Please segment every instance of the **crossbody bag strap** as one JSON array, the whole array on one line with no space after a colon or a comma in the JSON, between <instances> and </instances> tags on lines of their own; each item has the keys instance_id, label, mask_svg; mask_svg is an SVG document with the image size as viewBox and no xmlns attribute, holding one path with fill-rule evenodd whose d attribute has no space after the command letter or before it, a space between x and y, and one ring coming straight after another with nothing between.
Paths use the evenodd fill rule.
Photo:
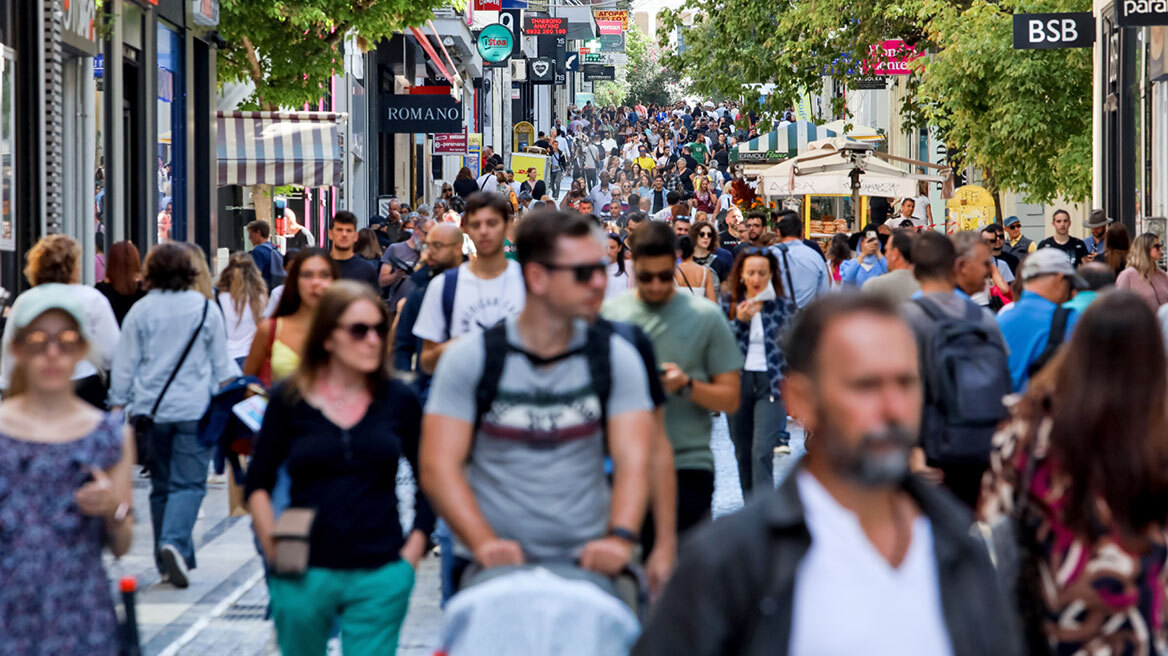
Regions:
<instances>
[{"instance_id":1,"label":"crossbody bag strap","mask_svg":"<svg viewBox=\"0 0 1168 656\"><path fill-rule=\"evenodd\" d=\"M198 336L205 321L210 301L205 299L204 306L201 318L189 340L178 362L174 368L155 401L151 410L150 415L152 419L156 415L164 396L176 377L178 372L181 368L190 352Z\"/></svg>"},{"instance_id":2,"label":"crossbody bag strap","mask_svg":"<svg viewBox=\"0 0 1168 656\"><path fill-rule=\"evenodd\" d=\"M785 244L779 244L779 249L782 254L784 267L791 299L797 311L799 308L798 302L796 297L788 254L789 247Z\"/></svg>"}]
</instances>

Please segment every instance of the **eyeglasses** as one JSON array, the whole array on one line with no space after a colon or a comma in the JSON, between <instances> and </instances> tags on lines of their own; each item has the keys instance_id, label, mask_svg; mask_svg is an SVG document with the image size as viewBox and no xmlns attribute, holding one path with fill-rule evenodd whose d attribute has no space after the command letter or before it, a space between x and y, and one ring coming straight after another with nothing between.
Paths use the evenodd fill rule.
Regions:
<instances>
[{"instance_id":1,"label":"eyeglasses","mask_svg":"<svg viewBox=\"0 0 1168 656\"><path fill-rule=\"evenodd\" d=\"M371 331L375 332L379 339L384 340L388 334L389 330L388 324L384 321L374 325L361 322L354 323L347 326L339 326L339 328L345 331L353 340L358 341L364 340Z\"/></svg>"},{"instance_id":2,"label":"eyeglasses","mask_svg":"<svg viewBox=\"0 0 1168 656\"><path fill-rule=\"evenodd\" d=\"M591 281L596 274L605 272L607 265L603 262L598 262L574 265L562 265L551 263L539 263L549 270L556 271L560 270L569 271L573 271L575 282L579 284L585 284Z\"/></svg>"},{"instance_id":3,"label":"eyeglasses","mask_svg":"<svg viewBox=\"0 0 1168 656\"><path fill-rule=\"evenodd\" d=\"M706 230L704 230L698 233L698 237L707 238L712 238L713 236L713 232Z\"/></svg>"},{"instance_id":4,"label":"eyeglasses","mask_svg":"<svg viewBox=\"0 0 1168 656\"><path fill-rule=\"evenodd\" d=\"M655 279L663 283L667 283L672 281L674 277L674 271L671 269L667 271L653 272L637 272L637 281L646 285Z\"/></svg>"},{"instance_id":5,"label":"eyeglasses","mask_svg":"<svg viewBox=\"0 0 1168 656\"><path fill-rule=\"evenodd\" d=\"M75 354L83 348L84 344L83 338L78 331L66 330L56 334L51 334L42 330L37 330L29 333L17 342L20 348L31 354L41 354L46 352L50 345L55 344L63 354Z\"/></svg>"}]
</instances>

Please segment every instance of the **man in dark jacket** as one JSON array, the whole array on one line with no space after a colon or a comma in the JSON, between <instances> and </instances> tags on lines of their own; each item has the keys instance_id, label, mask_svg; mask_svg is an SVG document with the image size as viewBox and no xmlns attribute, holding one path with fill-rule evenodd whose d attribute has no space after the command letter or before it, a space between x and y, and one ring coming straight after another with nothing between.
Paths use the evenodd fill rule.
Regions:
<instances>
[{"instance_id":1,"label":"man in dark jacket","mask_svg":"<svg viewBox=\"0 0 1168 656\"><path fill-rule=\"evenodd\" d=\"M699 529L687 544L675 574L632 653L637 656L780 655L788 653L1010 655L1021 653L1016 621L982 544L969 535L970 517L948 493L909 475L909 451L915 442L923 402L914 336L893 305L883 299L846 293L825 296L803 310L785 348L790 369L782 384L789 410L816 436L803 464L775 493L760 497L742 511Z\"/></svg>"}]
</instances>

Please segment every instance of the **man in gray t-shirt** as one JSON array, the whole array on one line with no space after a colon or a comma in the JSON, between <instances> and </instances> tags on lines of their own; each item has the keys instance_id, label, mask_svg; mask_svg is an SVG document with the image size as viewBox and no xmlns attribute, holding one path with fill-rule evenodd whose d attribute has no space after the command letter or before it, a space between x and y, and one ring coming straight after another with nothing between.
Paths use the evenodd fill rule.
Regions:
<instances>
[{"instance_id":1,"label":"man in gray t-shirt","mask_svg":"<svg viewBox=\"0 0 1168 656\"><path fill-rule=\"evenodd\" d=\"M524 275L526 305L518 317L507 318L501 326L459 337L443 351L434 375L423 424L419 477L424 491L460 541L455 553L488 568L537 561L578 561L581 567L613 577L628 563L647 504L649 446L654 424L645 368L636 349L620 336L607 336L610 387L604 399L594 389L590 363L600 364L597 354L605 341L601 332L587 350L590 332L584 318L593 313L607 287L604 237L590 220L576 213L534 212L520 224L515 239L517 258ZM497 386L489 407L479 415L477 396L487 363L501 360ZM611 495L603 468L606 452L614 461ZM493 344L490 358L485 343Z\"/></svg>"}]
</instances>

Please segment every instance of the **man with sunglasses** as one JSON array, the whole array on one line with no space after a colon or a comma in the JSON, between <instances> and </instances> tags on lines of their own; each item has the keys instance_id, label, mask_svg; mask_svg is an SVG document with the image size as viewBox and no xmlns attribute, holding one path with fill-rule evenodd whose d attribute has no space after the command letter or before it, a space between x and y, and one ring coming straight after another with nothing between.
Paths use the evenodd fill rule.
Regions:
<instances>
[{"instance_id":1,"label":"man with sunglasses","mask_svg":"<svg viewBox=\"0 0 1168 656\"><path fill-rule=\"evenodd\" d=\"M528 291L523 311L478 336L459 340L438 366L427 404L420 457L420 481L424 491L460 540L455 550L465 567L472 558L484 569L533 562L578 562L581 567L611 577L620 572L632 555L647 503L650 440L654 427L646 370L635 347L613 332L593 329L586 323L607 287L604 239L591 220L578 214L544 211L525 218L516 231L517 255ZM614 462L611 490L605 478L604 453Z\"/></svg>"},{"instance_id":2,"label":"man with sunglasses","mask_svg":"<svg viewBox=\"0 0 1168 656\"><path fill-rule=\"evenodd\" d=\"M1004 230L1000 224L992 223L982 229L981 236L983 240L989 248L995 265L998 269L1006 283L1010 284L1014 281L1019 261L1016 257L1004 251L1005 241Z\"/></svg>"},{"instance_id":3,"label":"man with sunglasses","mask_svg":"<svg viewBox=\"0 0 1168 656\"><path fill-rule=\"evenodd\" d=\"M709 446L712 427L711 412L735 412L739 403L739 377L744 361L728 323L717 306L705 299L677 293L674 281L676 238L668 224L652 222L639 228L632 245L635 292L610 298L604 304L602 316L611 321L621 321L639 326L653 342L660 364L661 381L669 396L665 409L666 434L674 449L677 478L677 532L679 537L710 512L714 483L713 456Z\"/></svg>"}]
</instances>

